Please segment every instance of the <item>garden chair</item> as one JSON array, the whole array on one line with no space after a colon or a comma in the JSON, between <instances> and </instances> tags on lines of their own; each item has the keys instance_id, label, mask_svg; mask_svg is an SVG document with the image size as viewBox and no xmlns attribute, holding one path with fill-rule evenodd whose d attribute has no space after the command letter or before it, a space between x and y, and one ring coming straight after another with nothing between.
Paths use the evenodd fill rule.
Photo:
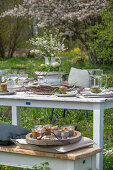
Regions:
<instances>
[{"instance_id":1,"label":"garden chair","mask_svg":"<svg viewBox=\"0 0 113 170\"><path fill-rule=\"evenodd\" d=\"M69 74L66 74L62 77L64 77L64 80L66 80L66 76L68 76L68 81L69 85L74 86L74 85L79 86L85 88L89 88L90 82L90 75L88 71L88 70L79 69L75 68L72 67ZM54 109L52 109L52 112L50 118L50 124L52 121ZM88 117L88 111L86 111L86 120ZM63 117L65 117L65 111L66 111L64 108Z\"/></svg>"},{"instance_id":2,"label":"garden chair","mask_svg":"<svg viewBox=\"0 0 113 170\"><path fill-rule=\"evenodd\" d=\"M86 88L89 88L89 84L90 76L88 70L79 69L75 68L72 67L71 69L68 77L68 81L69 85L74 86L74 85Z\"/></svg>"}]
</instances>

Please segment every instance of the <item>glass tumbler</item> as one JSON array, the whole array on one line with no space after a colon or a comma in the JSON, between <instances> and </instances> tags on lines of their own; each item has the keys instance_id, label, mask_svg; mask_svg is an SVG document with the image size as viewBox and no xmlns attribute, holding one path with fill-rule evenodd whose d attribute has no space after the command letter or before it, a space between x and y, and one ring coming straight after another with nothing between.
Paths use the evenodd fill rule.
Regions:
<instances>
[{"instance_id":1,"label":"glass tumbler","mask_svg":"<svg viewBox=\"0 0 113 170\"><path fill-rule=\"evenodd\" d=\"M90 88L95 87L95 86L101 89L105 89L107 85L107 75L106 74L103 74L99 75L90 75Z\"/></svg>"}]
</instances>

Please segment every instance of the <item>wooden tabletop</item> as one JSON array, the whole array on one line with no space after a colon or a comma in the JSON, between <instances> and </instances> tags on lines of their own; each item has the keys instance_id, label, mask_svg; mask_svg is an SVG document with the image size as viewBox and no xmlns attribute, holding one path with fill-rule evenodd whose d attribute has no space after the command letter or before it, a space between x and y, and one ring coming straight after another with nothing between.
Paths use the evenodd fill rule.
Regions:
<instances>
[{"instance_id":1,"label":"wooden tabletop","mask_svg":"<svg viewBox=\"0 0 113 170\"><path fill-rule=\"evenodd\" d=\"M53 153L41 152L29 150L22 149L18 146L14 145L9 145L11 146L0 146L0 152L9 152L7 153L11 152L9 153L23 154L30 155L44 157L48 157L62 159L75 160L87 157L87 156L94 155L97 153L102 152L102 149L100 148L90 148L90 147L79 149L75 151L71 151L71 152L60 154L62 153Z\"/></svg>"}]
</instances>

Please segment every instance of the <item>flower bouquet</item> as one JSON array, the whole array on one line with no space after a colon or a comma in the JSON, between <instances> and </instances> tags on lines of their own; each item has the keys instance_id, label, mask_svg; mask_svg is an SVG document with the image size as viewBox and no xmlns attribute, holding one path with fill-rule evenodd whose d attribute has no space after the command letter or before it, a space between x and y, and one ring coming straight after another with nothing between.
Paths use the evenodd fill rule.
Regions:
<instances>
[{"instance_id":1,"label":"flower bouquet","mask_svg":"<svg viewBox=\"0 0 113 170\"><path fill-rule=\"evenodd\" d=\"M39 54L44 57L47 57L46 60L45 64L49 64L48 65L53 63L52 60L53 56L54 58L57 57L58 53L66 50L65 46L64 45L64 39L61 40L61 34L57 34L53 36L54 35L50 34L49 35L46 33L45 32L43 36L39 36L38 33L37 33L35 38L33 38L30 40L30 44L32 45L34 49L29 52L31 52L37 54ZM48 61L47 59L48 57ZM54 61L55 63L55 60Z\"/></svg>"}]
</instances>

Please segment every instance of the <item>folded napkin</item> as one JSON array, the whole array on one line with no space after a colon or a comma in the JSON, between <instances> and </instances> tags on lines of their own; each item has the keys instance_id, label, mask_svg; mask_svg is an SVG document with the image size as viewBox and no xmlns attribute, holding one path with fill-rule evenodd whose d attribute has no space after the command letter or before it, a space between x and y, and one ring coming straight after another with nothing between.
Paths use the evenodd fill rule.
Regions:
<instances>
[{"instance_id":1,"label":"folded napkin","mask_svg":"<svg viewBox=\"0 0 113 170\"><path fill-rule=\"evenodd\" d=\"M77 149L86 147L91 145L95 143L94 142L92 139L86 137L82 137L81 140L75 143L66 145L58 146L43 146L43 147L38 145L28 144L26 140L27 139L12 139L13 142L21 148L26 149L38 151L48 152L57 153L63 153L68 152L73 150L77 150Z\"/></svg>"}]
</instances>

